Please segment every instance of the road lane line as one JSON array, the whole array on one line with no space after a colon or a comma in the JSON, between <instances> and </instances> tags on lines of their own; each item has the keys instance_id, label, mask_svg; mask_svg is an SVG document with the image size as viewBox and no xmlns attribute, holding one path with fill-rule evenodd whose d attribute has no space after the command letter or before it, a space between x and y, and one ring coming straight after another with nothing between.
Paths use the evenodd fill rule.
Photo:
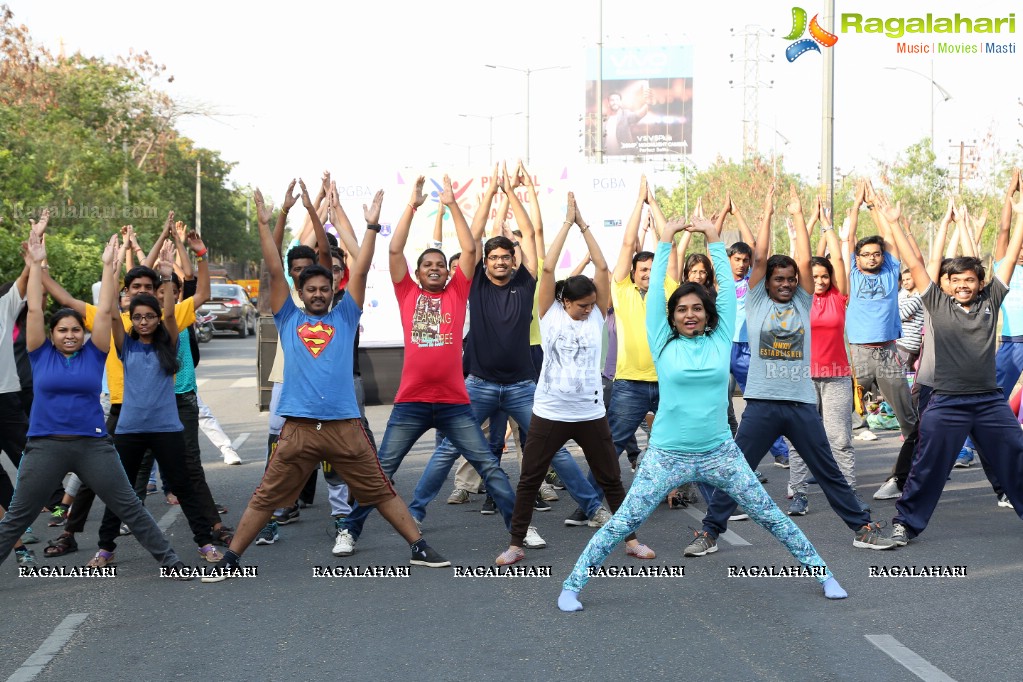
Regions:
<instances>
[{"instance_id":1,"label":"road lane line","mask_svg":"<svg viewBox=\"0 0 1023 682\"><path fill-rule=\"evenodd\" d=\"M173 505L162 517L157 524L161 531L165 533L181 513L180 505Z\"/></svg>"},{"instance_id":2,"label":"road lane line","mask_svg":"<svg viewBox=\"0 0 1023 682\"><path fill-rule=\"evenodd\" d=\"M257 388L257 378L253 376L246 376L248 377L243 377L236 380L229 386L233 389L254 388Z\"/></svg>"},{"instance_id":3,"label":"road lane line","mask_svg":"<svg viewBox=\"0 0 1023 682\"><path fill-rule=\"evenodd\" d=\"M231 445L233 450L238 451L247 439L251 433L246 432L239 435Z\"/></svg>"},{"instance_id":4,"label":"road lane line","mask_svg":"<svg viewBox=\"0 0 1023 682\"><path fill-rule=\"evenodd\" d=\"M747 541L737 534L728 529L725 533L719 535L719 539L723 540L734 546L751 546L751 543ZM691 507L688 507L682 510L695 519L702 523L705 513Z\"/></svg>"},{"instance_id":5,"label":"road lane line","mask_svg":"<svg viewBox=\"0 0 1023 682\"><path fill-rule=\"evenodd\" d=\"M866 639L901 665L925 682L955 682L955 680L908 648L890 635L865 635Z\"/></svg>"},{"instance_id":6,"label":"road lane line","mask_svg":"<svg viewBox=\"0 0 1023 682\"><path fill-rule=\"evenodd\" d=\"M85 613L72 613L67 616L53 631L34 653L8 678L7 682L28 682L40 674L45 666L62 650L74 634L76 630L87 618L89 614Z\"/></svg>"}]
</instances>

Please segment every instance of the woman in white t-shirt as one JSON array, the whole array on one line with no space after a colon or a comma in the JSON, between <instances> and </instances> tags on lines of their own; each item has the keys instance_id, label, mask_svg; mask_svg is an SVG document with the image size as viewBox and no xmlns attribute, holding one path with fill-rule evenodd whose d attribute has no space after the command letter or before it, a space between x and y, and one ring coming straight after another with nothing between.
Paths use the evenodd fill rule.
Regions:
<instances>
[{"instance_id":1,"label":"woman in white t-shirt","mask_svg":"<svg viewBox=\"0 0 1023 682\"><path fill-rule=\"evenodd\" d=\"M588 227L577 211L573 194L569 192L567 218L544 259L544 271L538 282L538 306L544 358L534 398L533 413L523 454L522 467L511 524L510 547L496 558L496 565L514 564L526 557L523 548L526 535L536 530L530 525L534 501L555 453L571 438L580 446L597 482L604 491L612 511L616 510L626 496L602 397L601 370L601 351L605 312L609 306L610 289L607 263ZM577 225L586 242L595 271L593 279L580 275L555 283L555 269L572 224ZM627 554L651 560L656 554L632 535L627 538Z\"/></svg>"}]
</instances>

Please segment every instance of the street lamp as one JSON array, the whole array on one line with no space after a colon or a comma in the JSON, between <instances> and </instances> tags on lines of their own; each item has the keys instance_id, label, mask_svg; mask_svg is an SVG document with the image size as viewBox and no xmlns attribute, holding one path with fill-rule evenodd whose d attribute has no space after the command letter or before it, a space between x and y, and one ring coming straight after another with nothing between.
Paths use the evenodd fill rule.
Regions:
<instances>
[{"instance_id":1,"label":"street lamp","mask_svg":"<svg viewBox=\"0 0 1023 682\"><path fill-rule=\"evenodd\" d=\"M773 131L776 135L772 140L772 160L773 178L777 179L777 162L776 164L777 152L776 147L777 139L780 138L785 146L790 145L790 140L775 127L767 124L761 124Z\"/></svg>"},{"instance_id":2,"label":"street lamp","mask_svg":"<svg viewBox=\"0 0 1023 682\"><path fill-rule=\"evenodd\" d=\"M931 83L933 87L930 91L931 99L930 124L930 139L932 155L934 154L934 111L935 107L934 98L934 89L940 92L945 102L949 101L953 96L933 79L934 62L932 58L931 63L931 75L929 76L922 72L905 67L883 67L887 70L900 70L909 72L925 78Z\"/></svg>"},{"instance_id":3,"label":"street lamp","mask_svg":"<svg viewBox=\"0 0 1023 682\"><path fill-rule=\"evenodd\" d=\"M484 67L495 69L502 69L514 71L525 74L526 78L526 109L525 113L526 129L526 163L530 163L530 78L532 73L549 70L568 69L568 66L559 65L543 67L535 69L525 69L503 65L485 64Z\"/></svg>"},{"instance_id":4,"label":"street lamp","mask_svg":"<svg viewBox=\"0 0 1023 682\"><path fill-rule=\"evenodd\" d=\"M489 120L489 137L490 165L493 165L493 125L494 119L504 117L521 115L522 111L516 112L493 115L486 115L459 113L458 116L466 118L477 118Z\"/></svg>"}]
</instances>

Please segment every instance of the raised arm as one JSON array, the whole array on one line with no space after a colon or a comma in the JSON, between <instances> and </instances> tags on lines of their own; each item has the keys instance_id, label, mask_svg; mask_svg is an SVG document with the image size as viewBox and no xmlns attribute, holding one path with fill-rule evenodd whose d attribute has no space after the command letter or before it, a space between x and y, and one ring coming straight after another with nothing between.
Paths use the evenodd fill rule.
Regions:
<instances>
[{"instance_id":1,"label":"raised arm","mask_svg":"<svg viewBox=\"0 0 1023 682\"><path fill-rule=\"evenodd\" d=\"M505 227L510 201L507 193L502 193L495 216L492 222L491 233L491 237L502 236L505 234Z\"/></svg>"},{"instance_id":2,"label":"raised arm","mask_svg":"<svg viewBox=\"0 0 1023 682\"><path fill-rule=\"evenodd\" d=\"M331 180L327 198L327 213L328 219L337 231L341 243L351 259L355 260L359 257L360 246L351 223L341 204L335 181Z\"/></svg>"},{"instance_id":3,"label":"raised arm","mask_svg":"<svg viewBox=\"0 0 1023 682\"><path fill-rule=\"evenodd\" d=\"M117 237L115 233L108 242L102 255L103 269L100 292L91 337L93 343L100 352L106 353L110 351L111 326L120 326L123 336L123 325L118 317L116 325L114 324L112 311L116 308L118 295L117 288L117 274L121 266Z\"/></svg>"},{"instance_id":4,"label":"raised arm","mask_svg":"<svg viewBox=\"0 0 1023 682\"><path fill-rule=\"evenodd\" d=\"M731 199L729 193L728 198L730 204L729 208L730 212L735 218L738 224L740 235L740 240L754 247L756 243L756 238L751 231L741 212ZM690 235L690 231L686 231L686 235Z\"/></svg>"},{"instance_id":5,"label":"raised arm","mask_svg":"<svg viewBox=\"0 0 1023 682\"><path fill-rule=\"evenodd\" d=\"M839 292L844 295L848 295L849 286L848 282L849 274L844 262L841 246L830 219L822 210L820 214L821 222L821 242L827 244L828 254L833 267L835 279L834 283ZM812 281L812 267L811 269L811 283Z\"/></svg>"},{"instance_id":6,"label":"raised arm","mask_svg":"<svg viewBox=\"0 0 1023 682\"><path fill-rule=\"evenodd\" d=\"M198 234L193 230L188 233L185 238L189 247L195 253L197 264L197 280L195 293L192 298L196 309L209 300L211 293L211 288L208 261L208 249Z\"/></svg>"},{"instance_id":7,"label":"raised arm","mask_svg":"<svg viewBox=\"0 0 1023 682\"><path fill-rule=\"evenodd\" d=\"M129 241L130 245L128 252L128 259L133 254L136 256L140 265L152 266L148 262L148 257L138 241L138 236L132 225L126 225L121 228L121 234L125 236ZM155 252L153 255L155 260L156 255Z\"/></svg>"},{"instance_id":8,"label":"raised arm","mask_svg":"<svg viewBox=\"0 0 1023 682\"><path fill-rule=\"evenodd\" d=\"M300 197L298 194L293 194L296 181L294 178L288 185L281 209L278 214L275 226L273 232L273 240L278 254L278 259L283 258L283 243L288 213ZM268 225L269 217L264 216Z\"/></svg>"},{"instance_id":9,"label":"raised arm","mask_svg":"<svg viewBox=\"0 0 1023 682\"><path fill-rule=\"evenodd\" d=\"M687 230L682 230L676 250L676 270L679 276L678 278L679 282L685 278L685 264L687 257L687 251L692 239L692 233Z\"/></svg>"},{"instance_id":10,"label":"raised arm","mask_svg":"<svg viewBox=\"0 0 1023 682\"><path fill-rule=\"evenodd\" d=\"M857 241L858 220L860 207L866 200L866 183L862 180L858 180L855 185L854 195L851 207L847 215L848 219L848 231L844 241L848 243L849 247L848 252L850 259L854 258L851 254L853 248ZM872 204L868 204L868 208L872 208Z\"/></svg>"},{"instance_id":11,"label":"raised arm","mask_svg":"<svg viewBox=\"0 0 1023 682\"><path fill-rule=\"evenodd\" d=\"M356 305L361 309L364 302L367 277L369 272L375 249L375 242L380 229L379 221L381 212L382 201L384 194L382 189L375 193L372 203L368 206L363 205L365 219L367 226L362 245L359 249L358 255L352 268L350 278L346 291Z\"/></svg>"},{"instance_id":12,"label":"raised arm","mask_svg":"<svg viewBox=\"0 0 1023 682\"><path fill-rule=\"evenodd\" d=\"M794 259L797 265L800 285L806 292L812 295L814 291L814 284L812 274L810 242L801 207L801 203L794 184L790 188L790 196L787 208L794 224Z\"/></svg>"},{"instance_id":13,"label":"raised arm","mask_svg":"<svg viewBox=\"0 0 1023 682\"><path fill-rule=\"evenodd\" d=\"M328 272L332 270L333 264L330 254L329 243L317 209L310 199L304 181L299 177L299 182L303 204L307 211L315 237L318 260L319 265L323 266Z\"/></svg>"},{"instance_id":14,"label":"raised arm","mask_svg":"<svg viewBox=\"0 0 1023 682\"><path fill-rule=\"evenodd\" d=\"M540 319L544 316L554 303L555 299L556 277L556 267L569 232L576 220L576 205L573 192L568 192L567 209L565 221L556 235L545 257L542 275L539 279L537 286L538 290L537 309Z\"/></svg>"},{"instance_id":15,"label":"raised arm","mask_svg":"<svg viewBox=\"0 0 1023 682\"><path fill-rule=\"evenodd\" d=\"M487 221L491 210L493 199L500 185L499 172L499 166L495 164L488 184L485 190L480 203L473 217L471 229L471 233L473 237L477 242L481 242L485 231Z\"/></svg>"},{"instance_id":16,"label":"raised arm","mask_svg":"<svg viewBox=\"0 0 1023 682\"><path fill-rule=\"evenodd\" d=\"M950 196L946 211L939 224L929 255L926 267L927 273L931 281L939 281L940 277L940 268L946 241L948 236L948 230L950 225L953 221L954 213L954 202Z\"/></svg>"},{"instance_id":17,"label":"raised arm","mask_svg":"<svg viewBox=\"0 0 1023 682\"><path fill-rule=\"evenodd\" d=\"M759 232L755 241L754 254L749 275L749 283L750 289L766 276L766 263L770 253L772 241L771 228L771 220L774 209L774 186L772 185L769 189L765 198L764 213Z\"/></svg>"},{"instance_id":18,"label":"raised arm","mask_svg":"<svg viewBox=\"0 0 1023 682\"><path fill-rule=\"evenodd\" d=\"M1004 258L1009 242L1009 234L1013 209L1013 200L1015 192L1021 188L1021 176L1019 168L1013 168L1012 176L1004 199L999 224L999 230L996 239L994 254L995 261L999 261Z\"/></svg>"},{"instance_id":19,"label":"raised arm","mask_svg":"<svg viewBox=\"0 0 1023 682\"><path fill-rule=\"evenodd\" d=\"M1023 245L1023 195L1020 201L1012 205L1013 210L1017 213L1017 221L1009 242L1005 255L1000 264L995 275L1007 286L1009 285Z\"/></svg>"},{"instance_id":20,"label":"raised arm","mask_svg":"<svg viewBox=\"0 0 1023 682\"><path fill-rule=\"evenodd\" d=\"M140 265L144 265L151 268L155 268L160 253L166 240L169 236L174 224L174 211L169 211L163 229L157 239L154 243L149 253L144 262L140 262Z\"/></svg>"},{"instance_id":21,"label":"raised arm","mask_svg":"<svg viewBox=\"0 0 1023 682\"><path fill-rule=\"evenodd\" d=\"M520 159L519 164L519 174L526 189L529 202L529 212L534 230L534 240L537 255L546 254L545 241L543 231L543 225L539 201L536 189L532 178Z\"/></svg>"},{"instance_id":22,"label":"raised arm","mask_svg":"<svg viewBox=\"0 0 1023 682\"><path fill-rule=\"evenodd\" d=\"M258 187L254 193L254 202L256 206L259 235L262 252L265 265L270 275L270 309L275 313L280 310L290 295L280 251L274 237L270 230L269 222L272 216L272 210L265 205L263 197ZM294 184L293 180L288 191L289 196ZM261 290L260 299L264 295Z\"/></svg>"},{"instance_id":23,"label":"raised arm","mask_svg":"<svg viewBox=\"0 0 1023 682\"><path fill-rule=\"evenodd\" d=\"M446 213L446 209L443 204L439 204L435 216L432 240L429 245L431 248L443 249L443 221Z\"/></svg>"},{"instance_id":24,"label":"raised arm","mask_svg":"<svg viewBox=\"0 0 1023 682\"><path fill-rule=\"evenodd\" d=\"M610 305L610 282L608 265L588 225L582 217L576 204L575 211L575 223L579 228L588 249L589 259L593 262L595 270L593 280L596 290L597 299L596 305L602 316L606 317L607 311ZM574 194L569 194L569 200L575 204Z\"/></svg>"},{"instance_id":25,"label":"raised arm","mask_svg":"<svg viewBox=\"0 0 1023 682\"><path fill-rule=\"evenodd\" d=\"M474 272L477 261L478 242L474 237L455 198L450 178L446 173L443 178L440 200L451 212L461 252L459 258L459 265L466 280L471 280Z\"/></svg>"},{"instance_id":26,"label":"raised arm","mask_svg":"<svg viewBox=\"0 0 1023 682\"><path fill-rule=\"evenodd\" d=\"M614 281L624 281L630 274L632 267L632 260L635 253L635 249L643 207L648 197L647 177L643 175L640 180L640 187L635 206L627 224L618 258L613 273Z\"/></svg>"},{"instance_id":27,"label":"raised arm","mask_svg":"<svg viewBox=\"0 0 1023 682\"><path fill-rule=\"evenodd\" d=\"M516 187L520 184L522 176L517 174L513 179L509 177L505 167L504 190L522 237L520 241L521 257L520 266L525 268L535 279L537 275L537 256L533 225L525 209L515 193Z\"/></svg>"},{"instance_id":28,"label":"raised arm","mask_svg":"<svg viewBox=\"0 0 1023 682\"><path fill-rule=\"evenodd\" d=\"M46 337L43 308L44 300L42 282L42 265L46 258L46 252L42 236L34 231L30 234L24 261L28 271L26 286L26 291L21 293L27 302L26 335L26 350L30 352L35 350L43 344Z\"/></svg>"},{"instance_id":29,"label":"raised arm","mask_svg":"<svg viewBox=\"0 0 1023 682\"><path fill-rule=\"evenodd\" d=\"M914 280L914 284L921 294L925 291L932 281L922 260L918 258L911 247L899 221L895 220L891 227L892 236L899 250L903 256L902 263L907 266ZM898 201L895 207L901 214L901 205Z\"/></svg>"},{"instance_id":30,"label":"raised arm","mask_svg":"<svg viewBox=\"0 0 1023 682\"><path fill-rule=\"evenodd\" d=\"M956 217L959 236L959 243L962 255L970 257L977 257L976 244L971 225L971 221L968 209L964 203L961 212L957 212Z\"/></svg>"},{"instance_id":31,"label":"raised arm","mask_svg":"<svg viewBox=\"0 0 1023 682\"><path fill-rule=\"evenodd\" d=\"M173 286L163 287L163 294L161 302L163 317L163 324L172 340L177 339L179 331L176 320L175 310L176 300ZM174 255L174 248L173 244L166 243L161 251L158 266L158 271L161 283L172 282Z\"/></svg>"},{"instance_id":32,"label":"raised arm","mask_svg":"<svg viewBox=\"0 0 1023 682\"><path fill-rule=\"evenodd\" d=\"M191 264L186 247L186 240L188 232L184 223L179 221L175 225L171 233L173 238L177 260L180 266L182 282L192 279L193 273Z\"/></svg>"},{"instance_id":33,"label":"raised arm","mask_svg":"<svg viewBox=\"0 0 1023 682\"><path fill-rule=\"evenodd\" d=\"M408 238L412 219L415 213L424 202L426 198L423 190L425 183L425 176L419 176L413 188L411 197L396 225L389 242L389 269L393 283L400 283L409 274L408 265L404 253Z\"/></svg>"},{"instance_id":34,"label":"raised arm","mask_svg":"<svg viewBox=\"0 0 1023 682\"><path fill-rule=\"evenodd\" d=\"M586 267L590 264L591 260L589 253L587 253L570 273L570 277L582 275Z\"/></svg>"}]
</instances>

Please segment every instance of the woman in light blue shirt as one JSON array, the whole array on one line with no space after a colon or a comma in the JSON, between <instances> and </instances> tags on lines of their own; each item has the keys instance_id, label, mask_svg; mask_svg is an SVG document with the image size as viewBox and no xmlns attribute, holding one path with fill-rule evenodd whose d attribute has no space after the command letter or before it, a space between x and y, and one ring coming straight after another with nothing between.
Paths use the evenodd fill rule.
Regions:
<instances>
[{"instance_id":1,"label":"woman in light blue shirt","mask_svg":"<svg viewBox=\"0 0 1023 682\"><path fill-rule=\"evenodd\" d=\"M788 548L807 573L822 582L827 598L843 598L847 596L803 533L770 499L730 435L725 403L720 399L727 387L731 346L735 322L735 285L719 234L728 208L713 222L700 220L694 226L671 222L663 231L655 256L647 299L647 335L658 376L660 402L647 451L625 500L609 522L593 536L564 585L558 604L562 611L583 610L577 596L590 577L591 568L599 566L622 539L647 519L669 490L691 481L705 482L729 494L750 511L751 518L771 532ZM705 234L712 259L719 291L716 304L704 287L690 283L682 284L665 302L664 277L675 234L682 229Z\"/></svg>"}]
</instances>

